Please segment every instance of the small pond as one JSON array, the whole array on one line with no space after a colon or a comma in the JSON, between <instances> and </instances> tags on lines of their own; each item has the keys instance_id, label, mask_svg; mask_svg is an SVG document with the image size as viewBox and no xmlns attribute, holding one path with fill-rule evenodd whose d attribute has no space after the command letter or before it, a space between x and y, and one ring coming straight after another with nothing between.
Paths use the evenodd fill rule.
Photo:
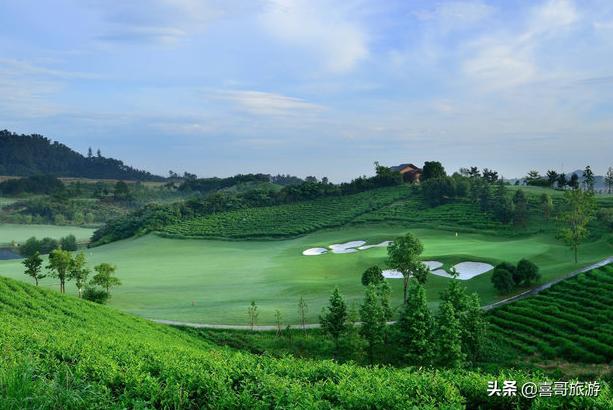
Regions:
<instances>
[{"instance_id":1,"label":"small pond","mask_svg":"<svg viewBox=\"0 0 613 410\"><path fill-rule=\"evenodd\" d=\"M18 259L22 257L12 249L10 248L0 248L0 260Z\"/></svg>"}]
</instances>

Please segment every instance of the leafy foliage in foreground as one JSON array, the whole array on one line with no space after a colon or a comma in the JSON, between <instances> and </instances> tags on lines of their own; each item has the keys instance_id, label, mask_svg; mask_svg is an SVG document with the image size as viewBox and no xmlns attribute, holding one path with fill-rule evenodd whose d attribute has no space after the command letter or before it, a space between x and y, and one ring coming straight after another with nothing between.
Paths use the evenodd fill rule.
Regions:
<instances>
[{"instance_id":1,"label":"leafy foliage in foreground","mask_svg":"<svg viewBox=\"0 0 613 410\"><path fill-rule=\"evenodd\" d=\"M532 402L518 397L502 397L488 398L486 393L487 381L497 377L466 371L418 371L387 368L365 368L350 364L340 365L333 362L263 357L212 346L200 339L171 328L149 322L114 310L0 277L0 348L3 353L0 359L0 408L45 408L86 409L155 407L160 408L248 408L279 407L328 408L333 407L356 408L395 408L474 407L487 405L491 407L528 407ZM598 398L547 398L532 404L606 408L612 398L609 385L605 385ZM539 378L528 374L516 372L502 375L497 379L513 378L521 382Z\"/></svg>"},{"instance_id":2,"label":"leafy foliage in foreground","mask_svg":"<svg viewBox=\"0 0 613 410\"><path fill-rule=\"evenodd\" d=\"M547 359L560 358L570 361L589 363L610 363L613 359L613 265L608 265L599 269L593 270L555 285L536 296L516 302L495 310L489 316L491 332L499 342L509 346L518 353L528 355L538 354Z\"/></svg>"}]
</instances>

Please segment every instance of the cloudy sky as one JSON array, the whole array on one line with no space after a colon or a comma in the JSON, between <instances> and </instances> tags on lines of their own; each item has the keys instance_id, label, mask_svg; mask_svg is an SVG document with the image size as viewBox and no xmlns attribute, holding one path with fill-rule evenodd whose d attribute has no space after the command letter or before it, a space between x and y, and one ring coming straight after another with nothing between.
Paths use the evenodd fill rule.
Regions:
<instances>
[{"instance_id":1,"label":"cloudy sky","mask_svg":"<svg viewBox=\"0 0 613 410\"><path fill-rule=\"evenodd\" d=\"M589 163L601 175L613 162L613 1L607 0L371 1L283 0L1 0L0 5L0 127L23 133L39 133L84 152L89 146L134 165L165 175L169 170L194 172L201 176L256 172L327 176L337 181L372 172L373 160L386 164L441 160L449 171L468 165L496 168L507 177L524 175L528 169L562 168L568 172Z\"/></svg>"}]
</instances>

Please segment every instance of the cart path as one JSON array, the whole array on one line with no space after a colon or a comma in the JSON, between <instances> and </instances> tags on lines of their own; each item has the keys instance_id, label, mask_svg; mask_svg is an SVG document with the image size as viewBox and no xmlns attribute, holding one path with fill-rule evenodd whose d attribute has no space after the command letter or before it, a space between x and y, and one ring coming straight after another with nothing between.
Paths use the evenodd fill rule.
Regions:
<instances>
[{"instance_id":1,"label":"cart path","mask_svg":"<svg viewBox=\"0 0 613 410\"><path fill-rule=\"evenodd\" d=\"M564 280L577 276L581 273L613 263L613 255L607 258L570 273L562 277L543 284L519 294L482 307L486 311L500 307L505 305L537 294ZM215 324L197 323L168 320L164 320L150 319L151 321L162 324L175 326L195 328L212 329L239 330L268 331L273 331L277 330L277 325L257 325L252 327L249 325L235 325ZM315 329L320 328L320 324L306 324L303 326L300 324L290 324L291 329ZM284 329L289 325L284 324L281 328ZM396 322L392 321L387 324L393 324Z\"/></svg>"}]
</instances>

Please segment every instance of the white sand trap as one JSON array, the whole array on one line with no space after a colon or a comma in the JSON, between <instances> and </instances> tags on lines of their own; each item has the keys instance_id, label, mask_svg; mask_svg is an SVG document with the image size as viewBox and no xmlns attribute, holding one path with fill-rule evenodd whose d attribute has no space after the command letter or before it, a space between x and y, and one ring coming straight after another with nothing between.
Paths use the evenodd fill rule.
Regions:
<instances>
[{"instance_id":1,"label":"white sand trap","mask_svg":"<svg viewBox=\"0 0 613 410\"><path fill-rule=\"evenodd\" d=\"M367 242L365 241L352 241L340 244L335 244L329 245L329 248L333 250L340 250L352 248L356 248L365 244Z\"/></svg>"},{"instance_id":2,"label":"white sand trap","mask_svg":"<svg viewBox=\"0 0 613 410\"><path fill-rule=\"evenodd\" d=\"M432 270L432 274L443 277L449 278L453 277L451 275L443 269L435 269L437 270Z\"/></svg>"},{"instance_id":3,"label":"white sand trap","mask_svg":"<svg viewBox=\"0 0 613 410\"><path fill-rule=\"evenodd\" d=\"M442 263L438 261L423 261L424 264L432 271L433 271L443 266L443 263Z\"/></svg>"},{"instance_id":4,"label":"white sand trap","mask_svg":"<svg viewBox=\"0 0 613 410\"><path fill-rule=\"evenodd\" d=\"M302 252L303 255L308 256L314 256L323 254L327 253L327 249L325 248L311 248Z\"/></svg>"},{"instance_id":5,"label":"white sand trap","mask_svg":"<svg viewBox=\"0 0 613 410\"><path fill-rule=\"evenodd\" d=\"M453 266L459 274L458 278L463 280L467 280L479 275L480 275L493 269L494 267L488 263L476 262L462 262Z\"/></svg>"},{"instance_id":6,"label":"white sand trap","mask_svg":"<svg viewBox=\"0 0 613 410\"><path fill-rule=\"evenodd\" d=\"M384 278L397 279L402 279L403 277L402 273L400 271L392 269L382 270L382 274Z\"/></svg>"},{"instance_id":7,"label":"white sand trap","mask_svg":"<svg viewBox=\"0 0 613 410\"><path fill-rule=\"evenodd\" d=\"M332 253L337 254L342 254L353 253L358 252L358 250L354 248L334 248L333 250L332 248Z\"/></svg>"},{"instance_id":8,"label":"white sand trap","mask_svg":"<svg viewBox=\"0 0 613 410\"><path fill-rule=\"evenodd\" d=\"M380 243L372 245L367 245L359 246L358 249L361 250L366 250L372 248L388 247L388 245L392 242L390 241L384 241Z\"/></svg>"}]
</instances>

